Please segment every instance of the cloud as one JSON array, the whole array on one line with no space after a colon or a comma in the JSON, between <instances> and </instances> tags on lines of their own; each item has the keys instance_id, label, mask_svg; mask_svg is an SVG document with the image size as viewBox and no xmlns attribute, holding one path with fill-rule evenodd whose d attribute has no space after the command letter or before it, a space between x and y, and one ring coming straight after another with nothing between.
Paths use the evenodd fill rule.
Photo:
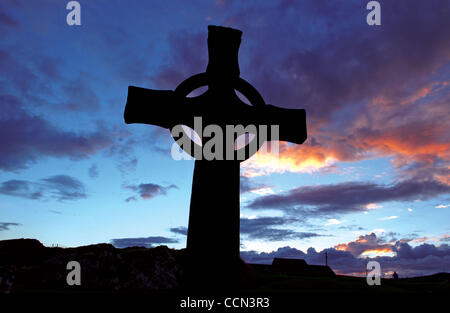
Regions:
<instances>
[{"instance_id":1,"label":"cloud","mask_svg":"<svg viewBox=\"0 0 450 313\"><path fill-rule=\"evenodd\" d=\"M312 173L313 171L327 169L338 159L332 155L325 148L318 146L310 146L308 142L298 147L285 142L279 142L279 153L267 152L260 152L265 151L264 147L252 157L246 161L242 163L243 171L243 175L250 177L265 175L269 175L275 173L296 172L307 173Z\"/></svg>"},{"instance_id":2,"label":"cloud","mask_svg":"<svg viewBox=\"0 0 450 313\"><path fill-rule=\"evenodd\" d=\"M169 62L160 67L160 71L151 79L157 88L166 89L175 89L175 87L187 78L193 75L206 70L207 62L207 48L206 44L207 40L207 35L202 28L201 32L194 34L183 31L178 31L169 35L168 43L170 51L170 56L166 58Z\"/></svg>"},{"instance_id":3,"label":"cloud","mask_svg":"<svg viewBox=\"0 0 450 313\"><path fill-rule=\"evenodd\" d=\"M73 200L85 198L87 197L84 184L76 178L66 175L57 175L42 179L47 190L55 196L59 201L68 200Z\"/></svg>"},{"instance_id":4,"label":"cloud","mask_svg":"<svg viewBox=\"0 0 450 313\"><path fill-rule=\"evenodd\" d=\"M246 262L250 263L265 264L271 264L274 257L283 258L288 258L305 259L306 254L301 251L294 248L288 247L282 247L277 249L277 251L269 252L270 253L265 252L247 251L241 251L240 254L241 258Z\"/></svg>"},{"instance_id":5,"label":"cloud","mask_svg":"<svg viewBox=\"0 0 450 313\"><path fill-rule=\"evenodd\" d=\"M344 251L348 251L354 255L355 257L359 257L365 253L373 252L374 253L389 253L393 252L393 248L391 244L384 243L382 239L377 238L376 234L372 232L371 234L359 236L357 240L344 244L339 244L334 247L337 250Z\"/></svg>"},{"instance_id":6,"label":"cloud","mask_svg":"<svg viewBox=\"0 0 450 313\"><path fill-rule=\"evenodd\" d=\"M113 143L113 134L106 130L84 134L66 131L59 129L41 117L32 115L26 111L21 102L18 98L10 95L0 95L0 101L2 108L0 115L0 144L2 147L2 152L0 156L0 170L13 171L26 168L40 158L47 156L60 158L67 157L74 160L85 159L103 149L109 146Z\"/></svg>"},{"instance_id":7,"label":"cloud","mask_svg":"<svg viewBox=\"0 0 450 313\"><path fill-rule=\"evenodd\" d=\"M383 185L367 182L346 182L337 184L316 186L302 186L280 194L262 196L255 199L246 206L252 209L276 209L288 212L301 214L304 216L330 216L341 214L356 212L362 212L366 210L368 204L373 203L393 201L411 201L415 199L426 199L450 192L450 186L437 181L427 181L405 180L392 185Z\"/></svg>"},{"instance_id":8,"label":"cloud","mask_svg":"<svg viewBox=\"0 0 450 313\"><path fill-rule=\"evenodd\" d=\"M400 240L402 242L422 243L433 242L437 243L438 242L445 242L449 241L450 235L447 235L445 234L441 236L436 236L426 237L428 236L423 237L411 236L413 238L409 238Z\"/></svg>"},{"instance_id":9,"label":"cloud","mask_svg":"<svg viewBox=\"0 0 450 313\"><path fill-rule=\"evenodd\" d=\"M278 241L282 241L304 239L321 236L324 235L310 232L301 232L290 229L286 229L286 226L302 222L298 219L289 217L245 217L241 216L240 221L240 233L243 238L247 240ZM180 226L181 227L170 228L170 231L176 234L187 235L188 230L186 227Z\"/></svg>"},{"instance_id":10,"label":"cloud","mask_svg":"<svg viewBox=\"0 0 450 313\"><path fill-rule=\"evenodd\" d=\"M241 217L240 222L240 233L248 239L252 239L268 241L284 241L296 239L302 239L323 236L319 234L310 232L302 232L291 230L293 229L279 228L281 227L298 222L300 221L297 219L286 217L265 217L245 218Z\"/></svg>"},{"instance_id":11,"label":"cloud","mask_svg":"<svg viewBox=\"0 0 450 313\"><path fill-rule=\"evenodd\" d=\"M131 133L125 132L118 139L105 153L107 157L114 157L117 161L117 167L121 173L126 174L133 172L137 168L138 160L135 154L135 148L139 142L135 138L129 137Z\"/></svg>"},{"instance_id":12,"label":"cloud","mask_svg":"<svg viewBox=\"0 0 450 313\"><path fill-rule=\"evenodd\" d=\"M99 100L91 88L92 79L85 73L76 80L71 80L65 77L66 71L64 71L66 64L63 58L50 56L40 53L36 53L36 49L30 49L15 46L7 50L0 49L0 66L9 79L2 81L0 88L0 102L2 109L0 116L0 145L4 148L4 152L0 156L0 170L15 171L27 168L40 159L45 157L68 158L72 160L86 159L95 154L112 146L130 134L118 127L105 126L99 121L93 122L89 119L90 131L73 129L65 130L64 126L67 117L59 109L84 111L94 111L99 105ZM77 119L77 126L82 125L86 118L91 119L94 115L78 114ZM57 123L51 122L58 119Z\"/></svg>"},{"instance_id":13,"label":"cloud","mask_svg":"<svg viewBox=\"0 0 450 313\"><path fill-rule=\"evenodd\" d=\"M92 82L91 82L84 76L83 79L79 78L75 80L68 82L61 87L62 91L64 94L64 100L59 107L61 109L70 111L93 112L97 111L100 107L99 99L94 91L91 87Z\"/></svg>"},{"instance_id":14,"label":"cloud","mask_svg":"<svg viewBox=\"0 0 450 313\"><path fill-rule=\"evenodd\" d=\"M358 231L365 230L365 228L357 225L348 225L344 226L339 226L338 229L354 231Z\"/></svg>"},{"instance_id":15,"label":"cloud","mask_svg":"<svg viewBox=\"0 0 450 313\"><path fill-rule=\"evenodd\" d=\"M179 226L179 227L170 228L170 231L176 234L185 235L187 235L188 230L187 228L183 226Z\"/></svg>"},{"instance_id":16,"label":"cloud","mask_svg":"<svg viewBox=\"0 0 450 313\"><path fill-rule=\"evenodd\" d=\"M399 216L390 216L386 217L379 218L379 220L385 221L383 220L391 220L399 218Z\"/></svg>"},{"instance_id":17,"label":"cloud","mask_svg":"<svg viewBox=\"0 0 450 313\"><path fill-rule=\"evenodd\" d=\"M125 188L126 188L133 191L137 193L137 195L127 198L126 201L127 202L134 200L137 200L137 196L141 197L143 199L151 199L157 196L162 195L166 195L168 190L171 189L178 189L177 185L172 184L168 186L162 186L157 184L149 183L141 183L143 184L135 185L126 185Z\"/></svg>"},{"instance_id":18,"label":"cloud","mask_svg":"<svg viewBox=\"0 0 450 313\"><path fill-rule=\"evenodd\" d=\"M251 178L245 176L241 176L240 179L240 193L242 194L250 192L253 193L260 195L271 194L275 193L274 192L271 186L266 185L261 183L257 183L251 180Z\"/></svg>"},{"instance_id":19,"label":"cloud","mask_svg":"<svg viewBox=\"0 0 450 313\"><path fill-rule=\"evenodd\" d=\"M0 194L1 194L29 199L38 199L43 200L51 198L61 201L68 200L75 200L82 199L87 197L84 184L76 178L66 175L56 175L54 176L48 177L35 182L22 180L10 180L0 183Z\"/></svg>"},{"instance_id":20,"label":"cloud","mask_svg":"<svg viewBox=\"0 0 450 313\"><path fill-rule=\"evenodd\" d=\"M376 29L366 26L364 17L367 11L360 1L347 1L338 6L333 2L322 4L304 1L281 1L270 5L230 3L226 11L220 11L222 23L244 30L240 58L242 76L260 90L268 103L287 107L306 108L310 138L301 146L283 147L279 159L245 162L243 166L255 166L253 173L267 173L289 171L312 171L332 166L334 162L351 162L383 156L393 156L395 166L403 174L440 176L443 182L449 175L446 165L449 159L448 122L448 82L445 74L448 66L450 41L445 30L450 28L450 23L442 7L446 7L446 0L425 4L421 1L394 1L383 3L383 20L391 21ZM141 49L118 48L129 38L128 30L115 28L98 42L92 42L98 50L109 51L101 57L112 67L116 79L151 84L151 88L172 89L190 75L204 71L207 64L206 30L203 26L192 33L176 28L165 42L163 63L155 71L154 64L136 51L143 50L158 54L158 47L143 41L138 45ZM5 50L1 67L19 91L42 88L41 75L32 71L34 67L19 62ZM82 91L83 98L92 100L73 103L76 107L96 102L95 93ZM58 67L57 62L47 61L45 68ZM137 159L131 159L126 165L135 166ZM147 73L151 70L156 74L150 78ZM336 23L336 19L345 20L345 23ZM278 23L265 23L261 21L278 21ZM428 110L423 110L424 102ZM56 70L50 71L55 76Z\"/></svg>"},{"instance_id":21,"label":"cloud","mask_svg":"<svg viewBox=\"0 0 450 313\"><path fill-rule=\"evenodd\" d=\"M410 260L427 258L434 257L443 257L450 256L449 245L443 244L437 247L437 246L425 243L421 245L415 247L411 247L408 243L402 242L397 242L392 248L394 252L396 252L398 258L406 260Z\"/></svg>"},{"instance_id":22,"label":"cloud","mask_svg":"<svg viewBox=\"0 0 450 313\"><path fill-rule=\"evenodd\" d=\"M1 222L0 222L0 231L4 231L9 230L9 227L12 226L19 226L23 225L19 223Z\"/></svg>"},{"instance_id":23,"label":"cloud","mask_svg":"<svg viewBox=\"0 0 450 313\"><path fill-rule=\"evenodd\" d=\"M445 208L450 207L450 205L444 205L443 204L435 206L435 208Z\"/></svg>"},{"instance_id":24,"label":"cloud","mask_svg":"<svg viewBox=\"0 0 450 313\"><path fill-rule=\"evenodd\" d=\"M148 248L153 247L153 245L163 244L178 243L177 239L170 238L159 236L152 236L148 237L134 238L129 238L111 239L110 241L116 248L137 247L144 247Z\"/></svg>"},{"instance_id":25,"label":"cloud","mask_svg":"<svg viewBox=\"0 0 450 313\"><path fill-rule=\"evenodd\" d=\"M384 207L380 205L375 203L370 203L366 205L366 209L369 210L378 209Z\"/></svg>"},{"instance_id":26,"label":"cloud","mask_svg":"<svg viewBox=\"0 0 450 313\"><path fill-rule=\"evenodd\" d=\"M276 105L307 109L309 140L301 146L282 145L279 157L262 154L261 158L253 158L243 164L245 170L260 175L289 171L296 172L310 172L324 168L335 162L352 162L384 156L394 156L393 164L399 171L399 175L442 176L443 180L449 178L448 164L450 157L448 93L450 86L446 75L450 58L450 40L444 30L450 28L450 22L441 8L448 6L445 1L434 1L429 6L420 1L408 1L383 2L383 19L391 21L376 30L367 26L363 17L366 13L365 7L358 1L347 1L338 6L333 2L322 4L313 2L283 1L276 5L240 8L238 12L230 14L227 20L230 24L244 31L242 47L246 53L241 54L241 72L261 91L267 102ZM282 21L276 24L260 22L271 20ZM292 38L298 38L301 44L292 43ZM336 19L345 20L347 23L335 23ZM291 36L279 36L287 31ZM422 110L425 103L428 110Z\"/></svg>"},{"instance_id":27,"label":"cloud","mask_svg":"<svg viewBox=\"0 0 450 313\"><path fill-rule=\"evenodd\" d=\"M90 178L94 178L98 177L99 173L97 164L93 164L88 170L88 174Z\"/></svg>"},{"instance_id":28,"label":"cloud","mask_svg":"<svg viewBox=\"0 0 450 313\"><path fill-rule=\"evenodd\" d=\"M43 194L38 185L36 185L28 181L20 180L10 180L3 182L0 186L0 194L25 198L32 199L38 199L42 198Z\"/></svg>"},{"instance_id":29,"label":"cloud","mask_svg":"<svg viewBox=\"0 0 450 313\"><path fill-rule=\"evenodd\" d=\"M355 241L332 248L328 248L318 252L313 248L309 248L306 253L291 247L283 247L271 252L241 251L240 255L246 262L255 263L270 264L274 257L293 258L305 259L308 264L324 265L325 261L325 252L328 256L328 263L333 270L338 274L365 276L367 263L372 260L379 262L381 266L381 270L384 275L396 271L402 277L408 277L428 275L437 273L447 269L450 259L450 246L446 244L438 246L424 244L414 247L406 243L399 241L393 244L384 243L373 234L369 235L361 236ZM364 252L377 251L382 251L383 249L391 252L391 256L381 256ZM365 256L358 258L357 254Z\"/></svg>"},{"instance_id":30,"label":"cloud","mask_svg":"<svg viewBox=\"0 0 450 313\"><path fill-rule=\"evenodd\" d=\"M3 12L0 12L0 25L3 26L10 28L15 28L19 26L19 23L11 17L7 15Z\"/></svg>"},{"instance_id":31,"label":"cloud","mask_svg":"<svg viewBox=\"0 0 450 313\"><path fill-rule=\"evenodd\" d=\"M328 220L325 225L325 226L338 225L342 223L343 222L337 219L328 219Z\"/></svg>"},{"instance_id":32,"label":"cloud","mask_svg":"<svg viewBox=\"0 0 450 313\"><path fill-rule=\"evenodd\" d=\"M378 234L384 234L386 232L385 229L381 228L376 228L372 230L373 233Z\"/></svg>"},{"instance_id":33,"label":"cloud","mask_svg":"<svg viewBox=\"0 0 450 313\"><path fill-rule=\"evenodd\" d=\"M244 176L240 176L240 193L242 194L250 192L250 191L258 188L265 187L261 184L258 184L254 182L250 181L250 179L249 178Z\"/></svg>"}]
</instances>

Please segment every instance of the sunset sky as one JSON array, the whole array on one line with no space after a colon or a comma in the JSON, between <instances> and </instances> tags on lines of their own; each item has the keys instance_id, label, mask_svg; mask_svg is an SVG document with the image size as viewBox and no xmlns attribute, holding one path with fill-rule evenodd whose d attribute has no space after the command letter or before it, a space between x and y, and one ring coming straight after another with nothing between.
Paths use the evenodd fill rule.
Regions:
<instances>
[{"instance_id":1,"label":"sunset sky","mask_svg":"<svg viewBox=\"0 0 450 313\"><path fill-rule=\"evenodd\" d=\"M66 25L66 0L26 1L1 0L0 8L0 239L35 238L47 245L77 246L105 242L121 247L132 245L185 247L194 160L175 161L170 153L173 140L167 130L147 125L125 125L123 115L129 85L155 89L172 89L189 76L205 71L207 63L207 25L218 25L236 28L243 32L239 55L241 77L257 88L267 103L285 108L303 108L307 111L308 139L302 146L280 142L280 156L262 153L241 164L241 252L246 261L270 263L274 256L305 258L309 263L322 264L327 251L331 267L338 273L363 275L368 258L379 259L384 274L395 270L406 277L450 270L450 1L381 1L381 26L370 26L366 24L367 1L193 1L81 0L81 26Z\"/></svg>"}]
</instances>

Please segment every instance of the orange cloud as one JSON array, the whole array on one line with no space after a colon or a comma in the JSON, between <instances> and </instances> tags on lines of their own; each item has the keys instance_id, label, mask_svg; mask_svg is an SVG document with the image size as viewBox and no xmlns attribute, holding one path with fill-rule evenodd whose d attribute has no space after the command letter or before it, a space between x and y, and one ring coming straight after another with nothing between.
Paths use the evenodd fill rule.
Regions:
<instances>
[{"instance_id":1,"label":"orange cloud","mask_svg":"<svg viewBox=\"0 0 450 313\"><path fill-rule=\"evenodd\" d=\"M420 161L424 163L432 163L438 157L446 160L450 160L450 142L441 142L440 139L446 135L447 127L443 127L438 125L417 123L413 125L409 124L385 130L368 136L364 139L364 143L374 150L378 150L382 155L397 155L402 157L402 160L411 161Z\"/></svg>"},{"instance_id":2,"label":"orange cloud","mask_svg":"<svg viewBox=\"0 0 450 313\"><path fill-rule=\"evenodd\" d=\"M395 254L392 249L392 245L387 243L383 243L377 238L376 234L372 232L371 234L359 236L356 240L346 243L339 244L333 247L334 249L342 251L347 251L352 253L356 257L365 257L388 256L392 256Z\"/></svg>"},{"instance_id":3,"label":"orange cloud","mask_svg":"<svg viewBox=\"0 0 450 313\"><path fill-rule=\"evenodd\" d=\"M383 256L395 256L395 254L392 250L391 248L382 248L378 249L374 249L366 250L359 255L362 257L367 257L371 258Z\"/></svg>"},{"instance_id":4,"label":"orange cloud","mask_svg":"<svg viewBox=\"0 0 450 313\"><path fill-rule=\"evenodd\" d=\"M424 237L416 238L410 241L411 242L419 243L434 242L438 242L443 241L445 242L449 240L450 236L450 235L444 234L445 235L429 237Z\"/></svg>"},{"instance_id":5,"label":"orange cloud","mask_svg":"<svg viewBox=\"0 0 450 313\"><path fill-rule=\"evenodd\" d=\"M248 160L243 163L243 175L249 177L272 174L273 173L283 173L287 171L291 172L310 173L329 166L337 161L337 159L333 152L323 147L319 146L304 145L299 147L283 142L279 142L279 154L270 151L266 152L264 148Z\"/></svg>"},{"instance_id":6,"label":"orange cloud","mask_svg":"<svg viewBox=\"0 0 450 313\"><path fill-rule=\"evenodd\" d=\"M402 98L394 97L380 96L368 102L360 114L348 120L341 128L317 129L315 123L310 127L308 140L302 145L291 145L281 141L278 155L265 152L259 152L252 158L243 163L244 175L249 176L255 176L286 172L311 173L328 168L338 162L352 162L379 157L393 156L392 165L399 170L405 166L418 162L424 166L434 167L440 161L446 162L450 161L450 126L448 106L441 103L447 101L441 97L439 101L434 99L436 94L444 90L448 90L450 86L449 81L429 83L413 92L405 93ZM450 166L446 172L433 173L433 178L450 185ZM426 105L421 104L420 100L428 101Z\"/></svg>"}]
</instances>

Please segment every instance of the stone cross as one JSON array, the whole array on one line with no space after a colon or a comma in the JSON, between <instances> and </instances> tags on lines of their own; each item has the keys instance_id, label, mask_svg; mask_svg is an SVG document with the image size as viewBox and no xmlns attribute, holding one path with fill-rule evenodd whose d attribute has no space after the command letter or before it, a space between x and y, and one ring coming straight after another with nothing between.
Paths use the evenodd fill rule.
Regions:
<instances>
[{"instance_id":1,"label":"stone cross","mask_svg":"<svg viewBox=\"0 0 450 313\"><path fill-rule=\"evenodd\" d=\"M130 86L124 116L126 123L141 123L155 125L173 130L178 125L185 125L194 128L194 118L202 117L202 125L217 125L226 133L225 129L230 125L255 126L267 126L268 138L261 138L256 131L252 140L246 132L247 140L254 141L259 149L265 141L280 140L300 144L307 140L305 110L281 108L266 104L256 89L240 77L238 54L242 32L232 28L209 26L208 41L209 62L205 73L194 75L183 82L174 90L153 90ZM183 147L186 152L196 157L191 196L186 250L185 281L186 287L191 291L213 292L235 290L239 287L239 275L243 262L239 259L240 241L239 231L240 217L240 165L239 152L245 153L244 159L249 158L257 149L250 150L251 142L242 148L234 146L225 144L221 147L225 151L223 159L205 159ZM196 97L187 97L193 90L206 85L207 91ZM244 102L236 95L236 90L246 97L252 105ZM175 140L186 134L183 128L180 134L172 134ZM203 150L200 144L192 142L195 151ZM231 143L238 137L243 131L234 133ZM202 146L206 147L207 139L203 137ZM276 125L277 134L270 130ZM224 156L234 156L231 160Z\"/></svg>"}]
</instances>

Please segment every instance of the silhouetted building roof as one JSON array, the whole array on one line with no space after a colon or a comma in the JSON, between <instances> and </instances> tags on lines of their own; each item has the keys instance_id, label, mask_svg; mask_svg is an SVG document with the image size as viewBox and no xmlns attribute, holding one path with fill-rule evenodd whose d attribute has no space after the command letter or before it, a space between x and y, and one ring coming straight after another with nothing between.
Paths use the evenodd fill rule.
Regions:
<instances>
[{"instance_id":1,"label":"silhouetted building roof","mask_svg":"<svg viewBox=\"0 0 450 313\"><path fill-rule=\"evenodd\" d=\"M308 265L305 260L301 259L280 258L274 258L272 265L273 268L278 268L284 271L295 271L301 269L303 269L308 266Z\"/></svg>"},{"instance_id":2,"label":"silhouetted building roof","mask_svg":"<svg viewBox=\"0 0 450 313\"><path fill-rule=\"evenodd\" d=\"M301 259L278 258L274 258L272 265L251 264L256 270L265 271L269 271L292 275L313 276L336 276L332 269L328 266L318 265L308 265L305 260Z\"/></svg>"}]
</instances>

